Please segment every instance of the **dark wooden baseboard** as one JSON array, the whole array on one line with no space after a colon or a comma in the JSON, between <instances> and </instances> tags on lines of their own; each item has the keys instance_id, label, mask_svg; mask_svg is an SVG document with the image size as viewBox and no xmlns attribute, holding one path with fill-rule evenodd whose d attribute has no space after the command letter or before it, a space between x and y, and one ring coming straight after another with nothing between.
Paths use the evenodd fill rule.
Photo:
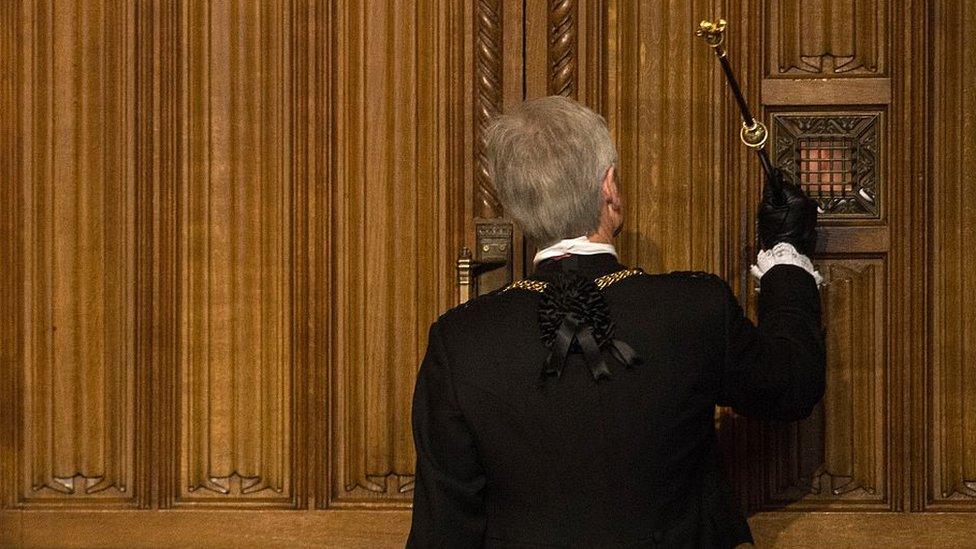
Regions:
<instances>
[{"instance_id":1,"label":"dark wooden baseboard","mask_svg":"<svg viewBox=\"0 0 976 549\"><path fill-rule=\"evenodd\" d=\"M30 511L0 511L0 547L87 548L157 548L180 547L235 548L261 547L316 548L326 547L357 548L402 547L409 527L410 511L227 511L185 510L149 511ZM758 547L883 547L887 549L901 547L972 547L976 538L976 514L952 513L801 513L775 512L759 514L750 519Z\"/></svg>"},{"instance_id":2,"label":"dark wooden baseboard","mask_svg":"<svg viewBox=\"0 0 976 549\"><path fill-rule=\"evenodd\" d=\"M370 548L403 547L410 520L410 511L209 511L205 510L125 511L0 511L0 547L61 548L124 548L128 549L177 547L236 548L313 548L329 547Z\"/></svg>"},{"instance_id":3,"label":"dark wooden baseboard","mask_svg":"<svg viewBox=\"0 0 976 549\"><path fill-rule=\"evenodd\" d=\"M758 547L876 547L888 549L914 547L976 547L976 514L968 513L848 513L836 512L826 513L808 512L800 513L776 512L758 514L748 519Z\"/></svg>"}]
</instances>

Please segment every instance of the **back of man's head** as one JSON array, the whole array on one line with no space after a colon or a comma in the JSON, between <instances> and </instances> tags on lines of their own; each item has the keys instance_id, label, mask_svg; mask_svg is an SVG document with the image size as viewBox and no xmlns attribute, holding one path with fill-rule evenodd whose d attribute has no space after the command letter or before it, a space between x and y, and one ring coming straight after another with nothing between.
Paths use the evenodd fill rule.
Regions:
<instances>
[{"instance_id":1,"label":"back of man's head","mask_svg":"<svg viewBox=\"0 0 976 549\"><path fill-rule=\"evenodd\" d=\"M500 201L507 214L519 223L526 235L540 248L564 238L572 238L593 233L600 223L602 197L601 185L609 167L617 165L618 157L604 119L598 114L574 101L560 96L553 96L527 101L510 112L494 119L486 131L486 145L489 168Z\"/></svg>"}]
</instances>

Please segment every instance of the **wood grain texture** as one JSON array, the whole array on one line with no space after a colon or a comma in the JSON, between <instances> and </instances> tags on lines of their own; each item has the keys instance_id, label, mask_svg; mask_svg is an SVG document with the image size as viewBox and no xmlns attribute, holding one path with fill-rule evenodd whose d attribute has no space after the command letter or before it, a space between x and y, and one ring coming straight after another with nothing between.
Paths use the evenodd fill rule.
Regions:
<instances>
[{"instance_id":1,"label":"wood grain texture","mask_svg":"<svg viewBox=\"0 0 976 549\"><path fill-rule=\"evenodd\" d=\"M764 105L866 105L889 104L891 100L891 90L892 86L890 78L833 78L829 79L764 79L762 83L762 97Z\"/></svg>"},{"instance_id":2,"label":"wood grain texture","mask_svg":"<svg viewBox=\"0 0 976 549\"><path fill-rule=\"evenodd\" d=\"M971 541L976 535L976 524L971 515L964 514L858 513L805 513L784 512L780 513L761 513L750 517L749 521L756 543L756 547L813 548L830 547L882 547L900 548L943 547L960 548L971 547Z\"/></svg>"},{"instance_id":3,"label":"wood grain texture","mask_svg":"<svg viewBox=\"0 0 976 549\"><path fill-rule=\"evenodd\" d=\"M332 313L334 319L330 377L332 401L332 470L329 505L408 505L415 459L409 418L415 375L425 349L427 327L455 301L453 260L459 246L464 207L458 185L464 165L458 144L464 142L463 126L458 123L465 82L462 72L464 30L471 22L471 14L452 2L436 0L402 0L393 3L372 0L341 3L331 33L337 44L333 61L335 115L331 121L335 164L331 182L332 195L331 222L330 263L334 272Z\"/></svg>"},{"instance_id":4,"label":"wood grain texture","mask_svg":"<svg viewBox=\"0 0 976 549\"><path fill-rule=\"evenodd\" d=\"M578 64L578 4L576 0L549 0L547 19L548 38L547 45L548 71L548 94L577 98L579 85Z\"/></svg>"},{"instance_id":5,"label":"wood grain texture","mask_svg":"<svg viewBox=\"0 0 976 549\"><path fill-rule=\"evenodd\" d=\"M0 209L0 264L7 269L6 274L0 281L0 395L0 450L0 507L12 507L18 499L18 467L20 444L16 417L21 414L21 392L20 373L23 361L22 285L24 281L24 273L22 269L23 239L18 237L22 214L20 206L23 201L19 175L23 163L19 127L21 123L15 107L21 102L21 70L19 61L22 47L22 35L19 31L23 7L20 3L8 2L0 6L0 182L11 182L0 186L0 202L5 206Z\"/></svg>"},{"instance_id":6,"label":"wood grain texture","mask_svg":"<svg viewBox=\"0 0 976 549\"><path fill-rule=\"evenodd\" d=\"M827 337L827 375L825 397L809 418L792 424L766 426L766 435L770 441L770 456L767 461L765 505L778 507L804 499L798 504L792 505L792 509L832 508L832 501L851 506L884 506L888 492L886 439L887 435L886 381L885 324L887 320L884 286L885 277L884 262L880 260L829 260L817 262L817 267L826 280L821 292Z\"/></svg>"},{"instance_id":7,"label":"wood grain texture","mask_svg":"<svg viewBox=\"0 0 976 549\"><path fill-rule=\"evenodd\" d=\"M292 368L293 289L291 284L294 214L307 206L296 201L292 169L291 2L248 3L220 1L209 3L187 3L180 5L180 108L179 133L181 158L177 202L180 214L177 231L179 307L178 412L177 436L180 468L174 491L176 504L195 503L247 502L294 506L293 435L303 424L292 420L291 408L297 389Z\"/></svg>"},{"instance_id":8,"label":"wood grain texture","mask_svg":"<svg viewBox=\"0 0 976 549\"><path fill-rule=\"evenodd\" d=\"M822 237L817 248L830 283L823 289L825 322L828 329L828 393L813 417L794 428L799 436L762 440L761 472L754 470L744 479L750 507L766 509L852 510L868 508L899 510L918 507L914 492L920 468L912 466L921 428L916 402L918 362L924 343L918 317L926 293L917 278L925 253L923 224L926 148L919 139L925 134L908 130L924 123L927 17L929 2L907 2L895 16L886 2L768 2L766 15L786 30L781 17L800 18L800 34L772 28L767 35L763 107L774 133L775 160L803 180L819 169L817 162L807 163L806 174L796 161L798 140L784 146L780 138L798 129L782 117L822 117L827 126L810 145L822 156L833 143L854 143L850 189L841 193L858 193L857 204L836 202L838 187L823 200ZM801 469L810 481L796 482L804 475L788 477L790 489L757 496L749 484L764 474L763 486L777 487L777 468L784 455L811 467ZM878 117L871 131L848 131L826 120L852 116ZM818 75L818 79L803 79L804 71ZM909 27L897 23L907 18L914 23ZM800 56L805 68L790 60ZM864 11L867 4L875 4L870 14ZM750 430L748 438L763 437ZM894 47L900 55L889 56Z\"/></svg>"},{"instance_id":9,"label":"wood grain texture","mask_svg":"<svg viewBox=\"0 0 976 549\"><path fill-rule=\"evenodd\" d=\"M8 386L3 400L13 399L15 424L5 434L14 451L5 453L6 481L17 484L5 501L20 505L134 505L137 457L135 387L140 375L135 353L136 213L134 86L135 19L133 7L125 2L90 2L82 5L39 1L5 2L4 17L21 34L6 40L5 72L18 87L6 89L17 106L5 111L6 127L19 137L4 149L7 196L18 202L5 223L4 246L11 271L4 281L4 310L17 316L4 342L11 345L11 362L4 361Z\"/></svg>"},{"instance_id":10,"label":"wood grain texture","mask_svg":"<svg viewBox=\"0 0 976 549\"><path fill-rule=\"evenodd\" d=\"M764 10L767 23L766 57L767 61L766 77L842 77L850 75L882 76L886 74L886 60L888 0L766 0Z\"/></svg>"},{"instance_id":11,"label":"wood grain texture","mask_svg":"<svg viewBox=\"0 0 976 549\"><path fill-rule=\"evenodd\" d=\"M502 210L491 181L484 143L484 134L491 118L502 112L504 88L505 83L503 65L505 55L504 44L504 31L503 4L501 0L475 0L474 42L474 177L474 216L480 218L495 218L501 216Z\"/></svg>"},{"instance_id":12,"label":"wood grain texture","mask_svg":"<svg viewBox=\"0 0 976 549\"><path fill-rule=\"evenodd\" d=\"M934 96L932 144L942 153L935 157L932 167L935 184L931 192L931 254L928 262L931 274L929 324L931 328L930 368L926 397L929 408L926 500L936 507L976 509L976 373L973 365L976 359L976 280L972 267L975 256L972 243L976 237L976 211L972 206L972 175L976 164L976 46L947 29L976 24L976 6L966 2L939 2L933 7L935 28L940 29L933 47Z\"/></svg>"},{"instance_id":13,"label":"wood grain texture","mask_svg":"<svg viewBox=\"0 0 976 549\"><path fill-rule=\"evenodd\" d=\"M409 526L409 511L275 511L255 512L174 510L163 512L146 511L92 512L24 512L0 511L0 545L18 547L42 547L167 548L200 546L203 539L211 548L402 548ZM976 524L967 513L803 513L785 512L755 514L748 519L759 547L893 547L897 548L940 547L962 548L971 546L970 542L976 534Z\"/></svg>"},{"instance_id":14,"label":"wood grain texture","mask_svg":"<svg viewBox=\"0 0 976 549\"><path fill-rule=\"evenodd\" d=\"M890 451L893 458L888 466L893 488L892 510L923 510L924 468L924 429L920 425L924 416L925 334L921 312L928 309L926 293L916 277L928 267L928 238L926 234L927 194L934 184L930 178L929 167L934 152L927 145L927 134L913 130L927 125L927 106L934 98L929 87L934 66L930 65L930 42L935 31L930 25L930 13L933 3L926 0L907 0L900 6L899 19L912 21L912 25L890 24L889 48L900 53L895 64L893 56L891 66L893 85L887 139L890 160L885 172L889 182L888 224L891 229L892 250L889 256L888 299L890 313L887 344L890 355L888 408L891 415Z\"/></svg>"},{"instance_id":15,"label":"wood grain texture","mask_svg":"<svg viewBox=\"0 0 976 549\"><path fill-rule=\"evenodd\" d=\"M973 48L962 31L976 23L971 3L924 0L563 1L433 0L121 1L12 0L0 3L0 262L0 495L0 546L401 546L408 526L413 457L409 426L410 394L428 323L454 303L453 258L473 218L502 216L478 162L479 132L490 115L527 97L565 91L605 114L619 146L628 226L619 243L624 260L652 270L705 269L721 273L751 305L747 266L755 256L753 222L760 181L755 156L737 143L738 121L714 58L691 34L700 18L723 16L732 24L726 45L748 99L770 123L772 113L879 113L882 208L874 217L825 220L816 258L829 283L823 293L829 342L829 386L824 405L807 421L781 431L724 416L722 434L733 479L750 508L778 509L751 518L760 545L964 545L973 537L976 482L973 354L972 251L976 220L967 200L976 133Z\"/></svg>"},{"instance_id":16,"label":"wood grain texture","mask_svg":"<svg viewBox=\"0 0 976 549\"><path fill-rule=\"evenodd\" d=\"M625 261L652 271L691 269L720 271L720 248L725 231L717 225L725 211L723 202L730 195L719 193L728 161L721 146L707 145L730 142L723 125L727 105L722 96L722 83L711 52L699 43L693 32L703 14L717 11L717 2L700 0L692 2L607 2L607 52L606 117L620 152L619 176L622 189L626 223L618 244Z\"/></svg>"},{"instance_id":17,"label":"wood grain texture","mask_svg":"<svg viewBox=\"0 0 976 549\"><path fill-rule=\"evenodd\" d=\"M88 548L149 549L198 547L235 549L242 548L340 548L344 549L403 548L411 521L409 511L270 511L194 510L92 512L88 511L60 512L22 512L0 511L0 546L35 548Z\"/></svg>"}]
</instances>

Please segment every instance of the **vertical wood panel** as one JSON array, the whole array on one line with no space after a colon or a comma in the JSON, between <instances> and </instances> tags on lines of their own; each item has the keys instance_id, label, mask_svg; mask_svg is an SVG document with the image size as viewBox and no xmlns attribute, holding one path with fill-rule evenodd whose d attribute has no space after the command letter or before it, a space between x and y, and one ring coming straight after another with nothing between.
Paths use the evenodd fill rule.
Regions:
<instances>
[{"instance_id":1,"label":"vertical wood panel","mask_svg":"<svg viewBox=\"0 0 976 549\"><path fill-rule=\"evenodd\" d=\"M135 384L139 381L136 354L136 224L134 81L135 23L133 6L125 2L68 3L23 1L4 4L6 18L19 30L19 51L4 59L8 70L16 71L18 85L15 130L20 137L15 150L7 149L17 170L4 185L17 186L16 233L5 233L4 247L18 239L5 295L22 294L4 305L16 303L19 329L15 332L18 363L16 398L22 408L18 418L18 501L24 504L63 504L134 503L137 461Z\"/></svg>"},{"instance_id":2,"label":"vertical wood panel","mask_svg":"<svg viewBox=\"0 0 976 549\"><path fill-rule=\"evenodd\" d=\"M626 224L619 245L626 261L653 271L684 269L719 270L719 245L723 236L717 225L723 202L730 194L720 195L724 161L714 144L729 141L721 132L721 122L726 109L710 50L699 43L693 32L702 16L718 12L718 2L701 0L693 2L608 2L607 64L608 68L607 119L620 152L620 179L623 189Z\"/></svg>"},{"instance_id":3,"label":"vertical wood panel","mask_svg":"<svg viewBox=\"0 0 976 549\"><path fill-rule=\"evenodd\" d=\"M296 387L292 365L294 355L293 340L292 243L296 211L306 206L294 201L295 185L292 170L291 22L292 2L283 1L254 3L226 1L181 3L180 30L180 136L182 154L178 201L179 327L179 453L182 471L177 485L178 502L201 501L294 505L293 437L302 424L291 421Z\"/></svg>"},{"instance_id":4,"label":"vertical wood panel","mask_svg":"<svg viewBox=\"0 0 976 549\"><path fill-rule=\"evenodd\" d=\"M892 100L886 141L891 152L885 174L888 180L889 205L886 209L892 234L892 250L889 257L888 300L890 313L887 343L890 352L888 410L890 417L889 451L893 457L888 466L892 489L892 510L921 510L922 467L916 464L924 463L923 412L921 395L925 346L922 313L927 307L925 292L919 286L917 274L925 271L928 240L926 233L927 191L931 184L929 177L930 154L925 133L914 130L927 125L927 106L934 98L929 87L932 71L929 61L929 41L932 34L929 22L930 1L912 0L903 3L899 12L889 14L891 38L885 42L891 59ZM902 20L912 20L912 25L896 24Z\"/></svg>"},{"instance_id":5,"label":"vertical wood panel","mask_svg":"<svg viewBox=\"0 0 976 549\"><path fill-rule=\"evenodd\" d=\"M850 75L882 76L886 74L885 46L889 40L887 22L888 0L766 0L765 5L769 23L766 27L767 39L765 43L767 77L795 78L800 77L842 77Z\"/></svg>"},{"instance_id":6,"label":"vertical wood panel","mask_svg":"<svg viewBox=\"0 0 976 549\"><path fill-rule=\"evenodd\" d=\"M765 499L768 504L779 505L805 498L796 509L806 506L813 508L825 501L840 500L851 506L884 502L888 492L886 433L886 375L885 324L887 318L884 293L885 268L883 260L827 260L818 262L817 267L824 277L825 285L821 290L827 335L827 372L825 397L808 419L785 425L771 424L766 426L771 445Z\"/></svg>"},{"instance_id":7,"label":"vertical wood panel","mask_svg":"<svg viewBox=\"0 0 976 549\"><path fill-rule=\"evenodd\" d=\"M24 240L18 237L22 223L22 188L19 177L23 162L19 114L15 108L22 101L21 64L23 34L19 29L22 24L23 5L17 1L0 4L0 184L0 258L0 265L4 265L7 271L0 281L0 395L0 448L4 449L0 457L0 507L13 507L19 496L19 475L18 464L21 447L17 417L21 415L23 354L23 306L22 287L24 282L23 259Z\"/></svg>"},{"instance_id":8,"label":"vertical wood panel","mask_svg":"<svg viewBox=\"0 0 976 549\"><path fill-rule=\"evenodd\" d=\"M972 267L976 254L971 243L976 239L976 209L972 207L973 174L976 169L976 68L976 50L971 41L953 30L976 25L976 6L968 2L938 2L932 8L937 39L933 48L934 72L934 102L931 108L934 115L933 150L938 151L934 158L931 215L932 254L930 258L932 311L929 317L931 329L931 368L927 398L930 407L927 500L937 506L972 510L976 509L976 396L976 289L976 276Z\"/></svg>"},{"instance_id":9,"label":"vertical wood panel","mask_svg":"<svg viewBox=\"0 0 976 549\"><path fill-rule=\"evenodd\" d=\"M401 0L390 2L349 0L336 6L334 25L334 102L332 128L335 167L332 176L332 241L334 348L332 356L333 442L332 504L341 506L366 501L402 505L409 501L415 459L409 420L414 377L425 347L427 326L454 300L453 260L457 250L464 207L456 190L464 164L458 144L464 140L457 117L465 103L457 92L467 79L460 71L470 13L455 3L432 0Z\"/></svg>"},{"instance_id":10,"label":"vertical wood panel","mask_svg":"<svg viewBox=\"0 0 976 549\"><path fill-rule=\"evenodd\" d=\"M790 113L767 108L764 115L773 134L773 161L817 197L821 208L820 249L845 254L845 258L818 262L827 283L821 290L827 339L827 386L824 399L809 419L790 426L764 425L749 434L761 441L760 471L753 471L748 485L751 506L776 510L789 503L793 509L831 509L892 508L901 496L891 464L896 462L890 424L893 387L890 380L894 358L887 345L891 334L886 283L901 274L890 269L888 244L868 243L870 232L859 241L837 242L830 230L840 224L855 231L889 223L886 200L902 200L890 176L892 165L887 154L889 105L874 112L853 112L843 97L834 96L840 103L810 109L817 101L800 91L803 81L783 81L787 102L800 105ZM763 7L767 41L763 47L766 83L776 78L818 77L814 85L826 86L828 77L843 88L843 78L886 75L887 3L874 0L766 0ZM807 159L821 155L847 159L847 163L818 164ZM842 185L823 186L820 170L838 170L828 177L846 182ZM889 83L879 77L871 89L883 90ZM753 489L758 475L764 476L762 493Z\"/></svg>"}]
</instances>

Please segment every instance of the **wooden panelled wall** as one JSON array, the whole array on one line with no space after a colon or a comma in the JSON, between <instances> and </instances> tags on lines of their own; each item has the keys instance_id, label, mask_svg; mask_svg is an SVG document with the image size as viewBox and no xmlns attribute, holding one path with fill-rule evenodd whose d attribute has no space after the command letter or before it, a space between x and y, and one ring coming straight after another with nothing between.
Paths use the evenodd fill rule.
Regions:
<instances>
[{"instance_id":1,"label":"wooden panelled wall","mask_svg":"<svg viewBox=\"0 0 976 549\"><path fill-rule=\"evenodd\" d=\"M473 6L445 0L239 1L10 0L0 3L3 85L3 298L0 545L111 544L262 544L308 534L327 544L357 538L399 544L409 513L343 514L338 509L409 509L414 457L408 418L414 379L431 321L455 302L453 262L470 208L463 181L470 181ZM295 530L299 520L319 521L307 534ZM289 509L294 515L230 512Z\"/></svg>"},{"instance_id":2,"label":"wooden panelled wall","mask_svg":"<svg viewBox=\"0 0 976 549\"><path fill-rule=\"evenodd\" d=\"M414 458L408 421L413 381L431 320L456 302L453 260L461 244L473 245L474 219L504 217L485 170L481 133L490 117L525 98L558 93L575 97L604 113L618 144L628 226L619 243L626 260L651 270L706 269L725 275L748 304L754 291L745 270L755 251L752 219L759 188L758 164L738 142L736 114L711 52L692 35L699 19L723 15L731 24L727 46L747 95L773 133L769 146L776 162L822 192L824 228L816 261L829 282L823 293L830 346L828 394L812 418L793 426L761 425L724 413L721 434L735 485L763 543L947 542L976 533L976 368L976 281L969 268L976 215L968 205L976 142L976 52L962 30L976 26L976 6L945 0L550 0L238 1L12 0L0 3L0 165L2 246L0 292L0 544L32 546L292 545L401 545L407 527ZM839 182L803 174L831 168L830 143L858 152Z\"/></svg>"}]
</instances>

